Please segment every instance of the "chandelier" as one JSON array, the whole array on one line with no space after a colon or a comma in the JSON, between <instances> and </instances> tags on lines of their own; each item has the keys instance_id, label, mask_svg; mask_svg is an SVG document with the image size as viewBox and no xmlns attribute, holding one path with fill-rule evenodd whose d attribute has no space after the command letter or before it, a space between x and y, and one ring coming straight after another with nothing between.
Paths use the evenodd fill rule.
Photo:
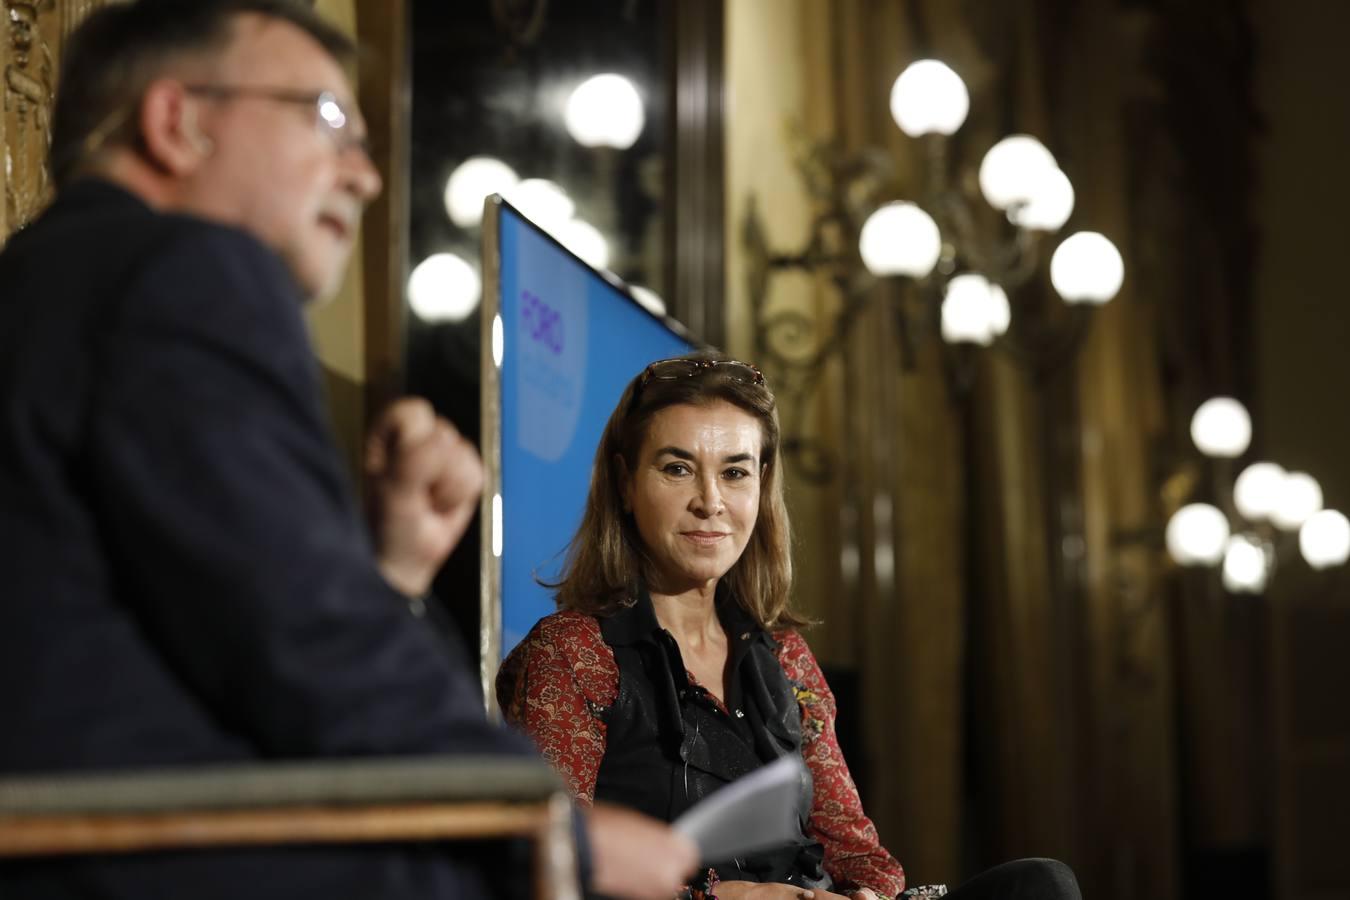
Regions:
<instances>
[{"instance_id":1,"label":"chandelier","mask_svg":"<svg viewBox=\"0 0 1350 900\"><path fill-rule=\"evenodd\" d=\"M1224 587L1232 593L1263 594L1278 563L1299 554L1312 569L1322 570L1343 566L1350 557L1350 522L1342 512L1325 508L1322 491L1316 479L1308 473L1287 471L1273 461L1252 461L1233 479L1232 466L1249 448L1252 430L1250 415L1241 403L1230 397L1214 397L1198 407L1191 421L1191 435L1194 445L1214 466L1216 491L1213 502L1189 502L1172 513L1164 535L1169 556L1181 566L1220 568Z\"/></svg>"},{"instance_id":2,"label":"chandelier","mask_svg":"<svg viewBox=\"0 0 1350 900\"><path fill-rule=\"evenodd\" d=\"M756 317L757 350L775 372L781 390L802 401L814 390L826 360L841 350L858 316L872 304L879 279L899 279L883 302L893 303L903 369L913 369L919 344L930 337L940 339L948 381L959 394L969 389L975 371L971 348L993 347L1008 352L1029 370L1055 371L1075 354L1085 334L1090 310L1113 299L1125 278L1123 261L1113 242L1097 231L1078 231L1060 240L1049 257L1049 281L1066 310L1047 310L1043 293L1027 283L1042 270L1044 241L1067 224L1076 203L1073 186L1051 152L1030 134L1012 134L994 143L983 156L976 179L954 170L950 139L966 121L970 96L960 76L944 63L927 58L910 64L893 83L889 109L898 128L923 146L923 197L900 200L890 155L874 147L847 154L834 145L799 141L798 169L817 209L806 244L795 253L777 253L769 249L753 197L743 225L751 306ZM794 269L827 275L843 300L832 324L819 332L800 312L769 311L768 290L773 274Z\"/></svg>"}]
</instances>

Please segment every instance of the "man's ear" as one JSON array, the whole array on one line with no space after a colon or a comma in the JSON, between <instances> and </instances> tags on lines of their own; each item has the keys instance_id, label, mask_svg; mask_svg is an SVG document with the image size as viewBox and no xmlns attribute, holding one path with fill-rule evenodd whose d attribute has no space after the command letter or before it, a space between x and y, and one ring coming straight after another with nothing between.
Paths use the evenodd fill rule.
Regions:
<instances>
[{"instance_id":1,"label":"man's ear","mask_svg":"<svg viewBox=\"0 0 1350 900\"><path fill-rule=\"evenodd\" d=\"M170 175L181 176L192 174L214 150L214 142L201 132L197 120L199 104L180 83L171 79L157 79L149 85L141 100L137 119L141 146L150 164Z\"/></svg>"}]
</instances>

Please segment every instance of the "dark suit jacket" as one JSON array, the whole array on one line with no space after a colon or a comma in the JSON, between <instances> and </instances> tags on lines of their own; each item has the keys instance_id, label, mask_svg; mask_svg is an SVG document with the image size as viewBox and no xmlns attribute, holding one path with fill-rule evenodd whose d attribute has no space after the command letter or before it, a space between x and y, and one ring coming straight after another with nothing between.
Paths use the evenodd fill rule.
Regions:
<instances>
[{"instance_id":1,"label":"dark suit jacket","mask_svg":"<svg viewBox=\"0 0 1350 900\"><path fill-rule=\"evenodd\" d=\"M527 744L485 723L475 679L379 574L326 422L318 370L307 339L299 294L279 258L241 230L153 211L129 193L93 179L67 189L48 212L0 252L0 773L160 766L235 760L458 752L530 753ZM169 860L115 861L63 870L117 896L202 895L307 896L322 882L342 886L327 896L398 896L405 887L427 897L455 893L453 873L368 850L235 854L221 881L220 854L181 854ZM0 896L10 898L49 881L49 868L0 866Z\"/></svg>"}]
</instances>

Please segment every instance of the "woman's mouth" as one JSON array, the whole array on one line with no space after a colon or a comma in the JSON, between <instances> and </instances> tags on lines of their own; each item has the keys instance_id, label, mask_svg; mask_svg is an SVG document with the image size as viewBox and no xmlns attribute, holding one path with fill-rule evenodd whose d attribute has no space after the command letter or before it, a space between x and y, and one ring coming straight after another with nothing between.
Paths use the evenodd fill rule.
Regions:
<instances>
[{"instance_id":1,"label":"woman's mouth","mask_svg":"<svg viewBox=\"0 0 1350 900\"><path fill-rule=\"evenodd\" d=\"M720 532L688 531L690 532L681 532L682 536L696 544L703 545L712 545L727 537L728 533Z\"/></svg>"}]
</instances>

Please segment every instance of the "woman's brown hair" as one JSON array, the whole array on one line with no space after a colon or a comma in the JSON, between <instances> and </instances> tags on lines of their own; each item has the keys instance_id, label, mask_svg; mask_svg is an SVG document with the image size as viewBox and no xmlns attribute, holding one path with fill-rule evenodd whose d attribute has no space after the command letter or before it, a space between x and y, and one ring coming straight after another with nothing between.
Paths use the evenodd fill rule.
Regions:
<instances>
[{"instance_id":1,"label":"woman's brown hair","mask_svg":"<svg viewBox=\"0 0 1350 900\"><path fill-rule=\"evenodd\" d=\"M582 521L569 546L560 579L545 586L555 587L557 606L603 617L635 602L640 579L648 578L650 562L631 515L623 509L622 484L624 470L635 471L651 419L664 408L683 404L702 406L724 400L754 416L762 428L760 501L756 526L742 555L721 580L732 598L766 630L806 625L808 621L789 608L792 574L789 521L783 497L779 425L773 395L756 369L716 353L702 352L679 358L650 366L629 383L605 428L594 458L590 489Z\"/></svg>"}]
</instances>

